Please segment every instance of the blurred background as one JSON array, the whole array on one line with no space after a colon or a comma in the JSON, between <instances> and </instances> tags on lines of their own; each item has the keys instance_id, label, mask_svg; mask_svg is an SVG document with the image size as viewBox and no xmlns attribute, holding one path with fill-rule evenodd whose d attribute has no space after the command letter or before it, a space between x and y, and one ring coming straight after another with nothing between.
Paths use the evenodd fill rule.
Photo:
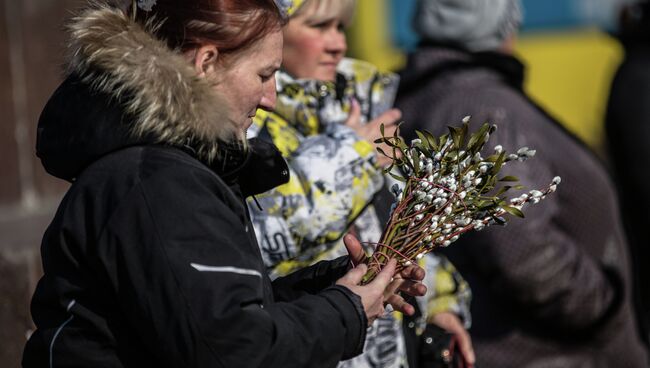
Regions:
<instances>
[{"instance_id":1,"label":"blurred background","mask_svg":"<svg viewBox=\"0 0 650 368\"><path fill-rule=\"evenodd\" d=\"M622 58L622 48L612 35L616 30L619 10L622 4L631 2L627 0L522 0L524 8L524 22L521 37L518 44L518 55L528 65L527 88L534 98L595 149L601 150L603 135L603 118L611 79ZM358 4L356 18L350 33L350 54L358 58L370 61L384 69L398 69L404 66L407 52L413 49L419 40L411 27L410 20L415 9L416 0L362 0Z\"/></svg>"},{"instance_id":2,"label":"blurred background","mask_svg":"<svg viewBox=\"0 0 650 368\"><path fill-rule=\"evenodd\" d=\"M29 312L29 300L41 271L39 254L40 240L68 184L46 175L34 151L38 115L64 74L64 22L84 0L0 0L0 320L0 367L19 367L23 345L32 328ZM518 54L530 68L526 87L533 97L594 149L602 155L604 135L603 121L611 79L623 56L623 50L615 35L619 8L630 0L523 0L525 15L524 27L517 49ZM409 24L416 0L359 0L355 22L349 31L350 55L373 63L385 69L396 70L404 65L408 52L418 41Z\"/></svg>"}]
</instances>

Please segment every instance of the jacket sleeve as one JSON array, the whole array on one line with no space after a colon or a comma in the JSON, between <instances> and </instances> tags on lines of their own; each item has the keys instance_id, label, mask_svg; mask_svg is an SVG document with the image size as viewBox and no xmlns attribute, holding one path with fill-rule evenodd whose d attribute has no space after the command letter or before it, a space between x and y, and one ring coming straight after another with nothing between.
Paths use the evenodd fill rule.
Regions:
<instances>
[{"instance_id":1,"label":"jacket sleeve","mask_svg":"<svg viewBox=\"0 0 650 368\"><path fill-rule=\"evenodd\" d=\"M496 294L525 307L529 314L549 328L568 329L575 331L585 331L603 322L620 306L622 289L621 276L610 266L586 252L584 244L580 244L562 219L562 207L572 200L563 193L561 184L557 192L539 204L526 206L526 219L512 218L506 229L491 227L479 233L469 233L461 245L481 274L487 277L490 286ZM516 151L519 147L528 145L530 132L519 131L516 123L525 121L529 124L537 124L530 119L547 119L531 107L501 109L504 100L515 106L522 101L508 93L500 93L497 89L491 96L492 100L477 99L473 104L468 102L464 114L471 114L474 128L486 121L494 123L501 127L494 135L493 144L501 144L507 151ZM553 177L559 174L545 157L545 152L553 150L553 146L537 147L537 155L525 163L511 162L504 168L502 174L518 176L521 183L532 189L548 185ZM549 125L549 121L540 121L536 123Z\"/></svg>"},{"instance_id":2,"label":"jacket sleeve","mask_svg":"<svg viewBox=\"0 0 650 368\"><path fill-rule=\"evenodd\" d=\"M329 287L316 294L305 294L289 302L264 304L265 294L270 288L262 267L258 249L250 237L245 216L231 209L243 205L210 171L199 169L190 170L171 167L139 183L120 203L103 232L98 263L116 292L120 309L154 355L170 366L221 367L310 367L315 362L323 366L335 366L339 360L359 354L365 338L366 323L359 297L341 286Z\"/></svg>"},{"instance_id":3,"label":"jacket sleeve","mask_svg":"<svg viewBox=\"0 0 650 368\"><path fill-rule=\"evenodd\" d=\"M266 113L266 123L274 142L286 158L290 169L290 178L288 183L256 197L261 209L253 201L248 202L259 243L267 265L275 267L275 274L285 275L290 271L313 263L314 257L333 245L366 207L383 184L383 174L375 165L375 156L372 145L361 139L348 127L341 125L332 126L328 132L304 138L278 116L272 113Z\"/></svg>"},{"instance_id":4,"label":"jacket sleeve","mask_svg":"<svg viewBox=\"0 0 650 368\"><path fill-rule=\"evenodd\" d=\"M350 268L349 257L343 256L331 261L322 261L315 264L298 270L286 276L277 278L273 282L274 296L276 300L283 301L292 300L306 294L315 294L326 288L334 285L337 280L345 275Z\"/></svg>"}]
</instances>

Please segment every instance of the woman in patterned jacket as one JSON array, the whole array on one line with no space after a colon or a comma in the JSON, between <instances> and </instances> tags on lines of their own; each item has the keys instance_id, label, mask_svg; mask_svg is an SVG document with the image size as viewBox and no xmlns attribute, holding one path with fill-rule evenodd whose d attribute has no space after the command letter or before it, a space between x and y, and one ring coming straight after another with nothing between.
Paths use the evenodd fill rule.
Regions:
<instances>
[{"instance_id":1,"label":"woman in patterned jacket","mask_svg":"<svg viewBox=\"0 0 650 368\"><path fill-rule=\"evenodd\" d=\"M282 2L290 18L284 30L283 69L276 73L277 103L273 111L259 110L247 134L272 141L288 161L291 174L288 183L249 201L252 219L265 262L272 276L278 277L321 260L334 258L345 253L342 238L346 231L354 233L363 243L378 241L393 199L387 190L382 168L388 163L377 155L373 142L379 136L380 124L385 124L385 134L392 134L401 115L398 109L390 109L398 84L398 77L390 73L380 73L371 63L345 58L346 40L343 31L351 20L355 4L355 0L304 0ZM422 331L427 322L434 322L457 333L467 360L474 361L468 336L458 316L469 326L469 287L447 260L432 256L424 265L427 269L427 285L433 293L418 302L422 315L417 324L408 324L411 329ZM341 363L340 367L407 367L405 346L400 314L394 313L377 320L368 335L364 355Z\"/></svg>"}]
</instances>

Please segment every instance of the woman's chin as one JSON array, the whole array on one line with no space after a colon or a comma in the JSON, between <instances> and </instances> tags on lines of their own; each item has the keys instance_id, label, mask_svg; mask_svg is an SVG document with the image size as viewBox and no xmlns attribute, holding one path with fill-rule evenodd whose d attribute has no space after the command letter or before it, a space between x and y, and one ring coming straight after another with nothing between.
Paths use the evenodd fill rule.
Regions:
<instances>
[{"instance_id":1,"label":"woman's chin","mask_svg":"<svg viewBox=\"0 0 650 368\"><path fill-rule=\"evenodd\" d=\"M336 69L331 69L327 68L329 69L320 73L319 74L318 80L329 82L335 82L336 80Z\"/></svg>"},{"instance_id":2,"label":"woman's chin","mask_svg":"<svg viewBox=\"0 0 650 368\"><path fill-rule=\"evenodd\" d=\"M246 133L248 129L252 126L253 122L252 118L248 117L247 117L245 121L241 122L243 123L239 125L242 129L242 136L246 136Z\"/></svg>"}]
</instances>

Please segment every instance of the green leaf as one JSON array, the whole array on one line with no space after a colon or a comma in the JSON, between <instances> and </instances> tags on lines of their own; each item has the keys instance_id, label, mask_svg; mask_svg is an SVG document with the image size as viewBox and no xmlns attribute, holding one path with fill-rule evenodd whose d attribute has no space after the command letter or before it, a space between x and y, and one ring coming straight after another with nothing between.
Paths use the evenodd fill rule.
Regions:
<instances>
[{"instance_id":1,"label":"green leaf","mask_svg":"<svg viewBox=\"0 0 650 368\"><path fill-rule=\"evenodd\" d=\"M376 150L381 154L386 157L392 158L392 157L387 155L382 148L378 147L376 147Z\"/></svg>"},{"instance_id":2,"label":"green leaf","mask_svg":"<svg viewBox=\"0 0 650 368\"><path fill-rule=\"evenodd\" d=\"M469 128L469 122L464 122L461 129L460 144L462 146L465 142L467 135L468 137ZM462 147L458 147L461 148L463 148Z\"/></svg>"},{"instance_id":3,"label":"green leaf","mask_svg":"<svg viewBox=\"0 0 650 368\"><path fill-rule=\"evenodd\" d=\"M495 160L495 165L493 166L492 171L494 173L498 173L503 165L504 161L505 163L506 156L506 152L504 151L502 151L499 155L496 161Z\"/></svg>"},{"instance_id":4,"label":"green leaf","mask_svg":"<svg viewBox=\"0 0 650 368\"><path fill-rule=\"evenodd\" d=\"M416 176L420 175L419 174L419 166L420 160L419 155L419 151L415 150L414 151L416 152L412 152L411 156L412 156L413 165L413 169Z\"/></svg>"},{"instance_id":5,"label":"green leaf","mask_svg":"<svg viewBox=\"0 0 650 368\"><path fill-rule=\"evenodd\" d=\"M425 147L428 151L430 148L430 146L429 141L425 135L421 132L417 130L416 129L416 134L421 141L424 148Z\"/></svg>"},{"instance_id":6,"label":"green leaf","mask_svg":"<svg viewBox=\"0 0 650 368\"><path fill-rule=\"evenodd\" d=\"M393 138L391 137L387 137L383 136L374 140L374 143L379 144L385 144L391 147L395 146L394 145L394 143L392 141Z\"/></svg>"},{"instance_id":7,"label":"green leaf","mask_svg":"<svg viewBox=\"0 0 650 368\"><path fill-rule=\"evenodd\" d=\"M501 182L517 182L520 180L517 177L513 176L505 176L498 180Z\"/></svg>"},{"instance_id":8,"label":"green leaf","mask_svg":"<svg viewBox=\"0 0 650 368\"><path fill-rule=\"evenodd\" d=\"M514 207L510 206L502 206L502 207L506 212L510 214L518 217L523 218L525 217L523 212L520 210Z\"/></svg>"},{"instance_id":9,"label":"green leaf","mask_svg":"<svg viewBox=\"0 0 650 368\"><path fill-rule=\"evenodd\" d=\"M406 183L408 181L405 178L399 175L394 174L393 172L389 172L388 174L396 180Z\"/></svg>"},{"instance_id":10,"label":"green leaf","mask_svg":"<svg viewBox=\"0 0 650 368\"><path fill-rule=\"evenodd\" d=\"M449 136L447 133L439 138L439 150L440 150L444 147L446 143L449 138Z\"/></svg>"},{"instance_id":11,"label":"green leaf","mask_svg":"<svg viewBox=\"0 0 650 368\"><path fill-rule=\"evenodd\" d=\"M380 128L381 136L384 137L385 137L385 127L383 123L381 125L380 123Z\"/></svg>"},{"instance_id":12,"label":"green leaf","mask_svg":"<svg viewBox=\"0 0 650 368\"><path fill-rule=\"evenodd\" d=\"M497 180L496 176L491 176L493 177L490 177L486 184L491 187L494 187L497 181Z\"/></svg>"},{"instance_id":13,"label":"green leaf","mask_svg":"<svg viewBox=\"0 0 650 368\"><path fill-rule=\"evenodd\" d=\"M446 155L443 157L443 161L445 162L454 163L457 161L458 157L458 151L456 150L451 150L453 151L448 151Z\"/></svg>"},{"instance_id":14,"label":"green leaf","mask_svg":"<svg viewBox=\"0 0 650 368\"><path fill-rule=\"evenodd\" d=\"M511 186L503 186L496 192L495 196L500 196L513 187Z\"/></svg>"},{"instance_id":15,"label":"green leaf","mask_svg":"<svg viewBox=\"0 0 650 368\"><path fill-rule=\"evenodd\" d=\"M440 149L440 147L438 144L438 140L437 138L433 136L433 134L428 131L424 130L423 133L427 138L427 140L432 150L437 151L441 150Z\"/></svg>"},{"instance_id":16,"label":"green leaf","mask_svg":"<svg viewBox=\"0 0 650 368\"><path fill-rule=\"evenodd\" d=\"M490 127L487 123L484 123L478 132L474 133L471 137L468 144L468 150L472 151L472 153L476 153L476 152L480 151L485 142L485 134Z\"/></svg>"},{"instance_id":17,"label":"green leaf","mask_svg":"<svg viewBox=\"0 0 650 368\"><path fill-rule=\"evenodd\" d=\"M397 140L402 140L399 137L399 133L400 127L402 123L400 123L402 122L398 123L397 130L396 128L393 134L393 138L395 138Z\"/></svg>"},{"instance_id":18,"label":"green leaf","mask_svg":"<svg viewBox=\"0 0 650 368\"><path fill-rule=\"evenodd\" d=\"M479 210L487 210L492 208L496 206L492 201L488 201L482 200L477 202L477 206Z\"/></svg>"},{"instance_id":19,"label":"green leaf","mask_svg":"<svg viewBox=\"0 0 650 368\"><path fill-rule=\"evenodd\" d=\"M451 138L453 142L456 149L460 149L461 148L462 140L462 128L453 127L449 126L448 128L450 132Z\"/></svg>"},{"instance_id":20,"label":"green leaf","mask_svg":"<svg viewBox=\"0 0 650 368\"><path fill-rule=\"evenodd\" d=\"M403 154L407 154L405 153L408 152L409 148L403 140L399 139L396 141L396 145L398 148L402 150Z\"/></svg>"},{"instance_id":21,"label":"green leaf","mask_svg":"<svg viewBox=\"0 0 650 368\"><path fill-rule=\"evenodd\" d=\"M392 170L395 165L394 161L389 167L383 169L383 173L386 174L387 174L392 171Z\"/></svg>"}]
</instances>

